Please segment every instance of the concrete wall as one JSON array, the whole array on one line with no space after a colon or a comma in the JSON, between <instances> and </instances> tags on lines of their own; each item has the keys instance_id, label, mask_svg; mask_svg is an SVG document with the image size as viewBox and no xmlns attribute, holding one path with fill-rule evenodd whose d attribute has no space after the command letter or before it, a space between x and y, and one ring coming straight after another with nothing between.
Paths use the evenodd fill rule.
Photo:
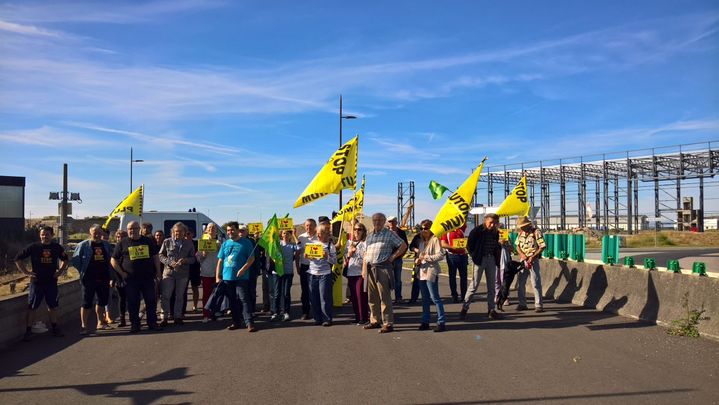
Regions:
<instances>
[{"instance_id":1,"label":"concrete wall","mask_svg":"<svg viewBox=\"0 0 719 405\"><path fill-rule=\"evenodd\" d=\"M21 339L25 331L26 325L26 313L28 305L28 297L26 292L0 298L0 348L4 348L13 343ZM73 280L59 285L59 295L60 305L58 309L59 321L61 323L66 322L74 317L79 323L79 311L82 301L79 280ZM46 307L43 303L37 313L36 320L42 320L49 327L49 320Z\"/></svg>"},{"instance_id":2,"label":"concrete wall","mask_svg":"<svg viewBox=\"0 0 719 405\"><path fill-rule=\"evenodd\" d=\"M670 273L665 271L649 271L642 269L587 263L541 259L541 269L543 293L545 297L601 310L668 326L672 321L686 317L686 310L682 304L684 296L688 291L689 309L706 309L704 315L710 319L700 321L699 330L703 336L719 339L719 278ZM527 291L532 291L528 285Z\"/></svg>"}]
</instances>

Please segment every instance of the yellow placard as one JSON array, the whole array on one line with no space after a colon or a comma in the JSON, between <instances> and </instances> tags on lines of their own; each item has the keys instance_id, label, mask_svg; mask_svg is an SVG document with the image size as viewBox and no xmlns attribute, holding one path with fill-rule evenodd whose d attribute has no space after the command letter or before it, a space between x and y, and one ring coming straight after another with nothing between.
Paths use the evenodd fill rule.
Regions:
<instances>
[{"instance_id":1,"label":"yellow placard","mask_svg":"<svg viewBox=\"0 0 719 405\"><path fill-rule=\"evenodd\" d=\"M258 222L259 223L248 223L248 230L250 234L254 234L263 232L263 224Z\"/></svg>"},{"instance_id":2,"label":"yellow placard","mask_svg":"<svg viewBox=\"0 0 719 405\"><path fill-rule=\"evenodd\" d=\"M452 240L452 247L455 248L466 248L467 244L467 238L457 238Z\"/></svg>"},{"instance_id":3,"label":"yellow placard","mask_svg":"<svg viewBox=\"0 0 719 405\"><path fill-rule=\"evenodd\" d=\"M138 245L136 246L129 246L128 249L130 260L148 259L150 256L149 245Z\"/></svg>"},{"instance_id":4,"label":"yellow placard","mask_svg":"<svg viewBox=\"0 0 719 405\"><path fill-rule=\"evenodd\" d=\"M218 250L218 244L217 240L211 239L199 239L198 242L198 250L202 252L217 252Z\"/></svg>"},{"instance_id":5,"label":"yellow placard","mask_svg":"<svg viewBox=\"0 0 719 405\"><path fill-rule=\"evenodd\" d=\"M294 227L292 218L280 218L278 219L279 229L282 230L294 230Z\"/></svg>"},{"instance_id":6,"label":"yellow placard","mask_svg":"<svg viewBox=\"0 0 719 405\"><path fill-rule=\"evenodd\" d=\"M501 241L505 241L509 240L509 230L505 229L499 229L499 238Z\"/></svg>"},{"instance_id":7,"label":"yellow placard","mask_svg":"<svg viewBox=\"0 0 719 405\"><path fill-rule=\"evenodd\" d=\"M321 244L307 244L305 247L305 254L310 258L322 258L324 255L324 246Z\"/></svg>"}]
</instances>

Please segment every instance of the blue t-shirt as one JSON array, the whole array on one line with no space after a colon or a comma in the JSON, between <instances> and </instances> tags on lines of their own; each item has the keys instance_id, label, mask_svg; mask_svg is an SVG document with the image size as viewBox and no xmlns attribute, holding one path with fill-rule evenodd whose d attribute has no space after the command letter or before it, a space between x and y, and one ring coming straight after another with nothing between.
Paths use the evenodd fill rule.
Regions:
<instances>
[{"instance_id":1,"label":"blue t-shirt","mask_svg":"<svg viewBox=\"0 0 719 405\"><path fill-rule=\"evenodd\" d=\"M245 265L250 256L253 249L252 243L246 238L240 238L239 240L235 241L231 239L226 240L222 245L218 254L218 259L223 260L223 271L222 276L223 280L231 281L236 280L248 280L250 271L249 268L239 279L236 275L240 268Z\"/></svg>"},{"instance_id":2,"label":"blue t-shirt","mask_svg":"<svg viewBox=\"0 0 719 405\"><path fill-rule=\"evenodd\" d=\"M285 243L284 241L280 241L281 251L282 249L284 275L293 275L294 271L294 266L295 256L297 251L301 250L300 245L292 243ZM277 274L275 270L272 274Z\"/></svg>"}]
</instances>

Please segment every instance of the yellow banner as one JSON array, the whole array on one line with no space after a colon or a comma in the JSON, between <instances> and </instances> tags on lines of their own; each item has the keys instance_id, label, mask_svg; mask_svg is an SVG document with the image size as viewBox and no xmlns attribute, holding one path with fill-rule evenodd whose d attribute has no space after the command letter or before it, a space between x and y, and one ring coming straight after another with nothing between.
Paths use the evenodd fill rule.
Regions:
<instances>
[{"instance_id":1,"label":"yellow banner","mask_svg":"<svg viewBox=\"0 0 719 405\"><path fill-rule=\"evenodd\" d=\"M106 230L112 218L120 214L125 212L142 217L143 204L144 186L143 184L134 191L118 204L108 217L102 228Z\"/></svg>"},{"instance_id":2,"label":"yellow banner","mask_svg":"<svg viewBox=\"0 0 719 405\"><path fill-rule=\"evenodd\" d=\"M324 246L321 244L306 244L305 247L305 255L309 258L322 258L324 254Z\"/></svg>"},{"instance_id":3,"label":"yellow banner","mask_svg":"<svg viewBox=\"0 0 719 405\"><path fill-rule=\"evenodd\" d=\"M348 222L355 218L362 212L364 201L365 180L363 176L363 180L359 190L347 203L337 214L332 220L332 223L344 221L344 222Z\"/></svg>"},{"instance_id":4,"label":"yellow banner","mask_svg":"<svg viewBox=\"0 0 719 405\"><path fill-rule=\"evenodd\" d=\"M138 245L136 246L129 246L128 249L129 256L131 261L142 259L149 259L149 245Z\"/></svg>"},{"instance_id":5,"label":"yellow banner","mask_svg":"<svg viewBox=\"0 0 719 405\"><path fill-rule=\"evenodd\" d=\"M467 238L457 238L452 240L452 248L466 248L467 244Z\"/></svg>"},{"instance_id":6,"label":"yellow banner","mask_svg":"<svg viewBox=\"0 0 719 405\"><path fill-rule=\"evenodd\" d=\"M484 164L487 158L485 157L480 164L475 170L464 182L446 201L436 216L431 229L435 236L439 238L446 233L462 226L466 221L467 215L471 207L471 202L477 186L478 180Z\"/></svg>"},{"instance_id":7,"label":"yellow banner","mask_svg":"<svg viewBox=\"0 0 719 405\"><path fill-rule=\"evenodd\" d=\"M250 234L262 233L264 229L263 228L263 224L261 223L247 223L249 235Z\"/></svg>"},{"instance_id":8,"label":"yellow banner","mask_svg":"<svg viewBox=\"0 0 719 405\"><path fill-rule=\"evenodd\" d=\"M297 200L294 205L294 209L324 197L329 194L335 194L344 189L356 190L357 155L358 157L358 136L356 136L336 150L327 162L316 175Z\"/></svg>"},{"instance_id":9,"label":"yellow banner","mask_svg":"<svg viewBox=\"0 0 719 405\"><path fill-rule=\"evenodd\" d=\"M529 214L530 206L526 182L526 177L523 175L519 182L512 192L502 203L497 210L496 214L500 216L526 216Z\"/></svg>"},{"instance_id":10,"label":"yellow banner","mask_svg":"<svg viewBox=\"0 0 719 405\"><path fill-rule=\"evenodd\" d=\"M278 226L279 230L294 230L293 219L291 218L278 218Z\"/></svg>"},{"instance_id":11,"label":"yellow banner","mask_svg":"<svg viewBox=\"0 0 719 405\"><path fill-rule=\"evenodd\" d=\"M209 239L199 239L198 242L198 250L202 252L217 252L218 250L218 245L217 240Z\"/></svg>"},{"instance_id":12,"label":"yellow banner","mask_svg":"<svg viewBox=\"0 0 719 405\"><path fill-rule=\"evenodd\" d=\"M502 241L508 241L509 239L509 230L505 229L499 229L499 240Z\"/></svg>"}]
</instances>

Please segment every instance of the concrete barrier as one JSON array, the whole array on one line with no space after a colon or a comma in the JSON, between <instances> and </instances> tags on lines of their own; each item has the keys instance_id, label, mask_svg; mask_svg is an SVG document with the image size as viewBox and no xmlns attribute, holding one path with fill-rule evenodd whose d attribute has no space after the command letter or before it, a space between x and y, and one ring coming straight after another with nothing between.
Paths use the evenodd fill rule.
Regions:
<instances>
[{"instance_id":1,"label":"concrete barrier","mask_svg":"<svg viewBox=\"0 0 719 405\"><path fill-rule=\"evenodd\" d=\"M4 348L21 339L26 329L26 313L28 305L28 293L23 293L11 295L0 298L0 348ZM59 322L63 323L68 321L75 317L79 323L79 309L82 303L82 298L78 279L62 283L58 286L60 305L58 309ZM45 322L49 328L49 320L45 304L43 303L37 313L37 319Z\"/></svg>"},{"instance_id":2,"label":"concrete barrier","mask_svg":"<svg viewBox=\"0 0 719 405\"><path fill-rule=\"evenodd\" d=\"M705 309L704 316L709 318L699 323L699 331L704 336L719 340L719 279L715 278L615 266L592 263L541 259L541 269L543 296L562 302L568 302L666 326L673 321L686 317L686 309L683 305L684 294L688 293L688 309ZM527 291L532 291L528 285Z\"/></svg>"}]
</instances>

